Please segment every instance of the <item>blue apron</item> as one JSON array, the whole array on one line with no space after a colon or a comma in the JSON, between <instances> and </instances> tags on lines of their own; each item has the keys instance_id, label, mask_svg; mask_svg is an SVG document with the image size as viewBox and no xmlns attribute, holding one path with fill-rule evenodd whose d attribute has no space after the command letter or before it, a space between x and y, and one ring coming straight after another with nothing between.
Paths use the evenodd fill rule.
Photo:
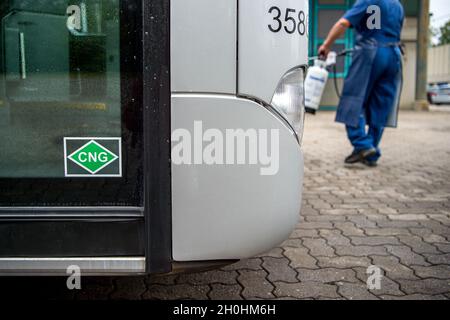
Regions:
<instances>
[{"instance_id":1,"label":"blue apron","mask_svg":"<svg viewBox=\"0 0 450 320\"><path fill-rule=\"evenodd\" d=\"M372 68L376 67L374 63L379 47L398 47L398 43L379 43L374 39L366 39L358 41L353 54L353 60L347 77L345 81L342 95L337 112L336 121L352 127L357 127L359 123L361 114L366 114L367 124L373 127L397 127L398 119L398 114L402 85L402 66L399 70L393 80L393 89L395 92L395 98L383 100L387 104L383 108L387 113L376 118L369 116L370 112L368 103L370 99L371 91L373 85L371 77ZM400 49L398 53L400 56Z\"/></svg>"}]
</instances>

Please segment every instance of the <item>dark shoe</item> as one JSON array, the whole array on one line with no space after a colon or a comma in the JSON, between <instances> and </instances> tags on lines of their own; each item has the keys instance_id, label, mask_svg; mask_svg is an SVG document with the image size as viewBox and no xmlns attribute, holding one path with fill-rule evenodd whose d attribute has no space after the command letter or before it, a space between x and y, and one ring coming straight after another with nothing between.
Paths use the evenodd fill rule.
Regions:
<instances>
[{"instance_id":1,"label":"dark shoe","mask_svg":"<svg viewBox=\"0 0 450 320\"><path fill-rule=\"evenodd\" d=\"M378 166L378 165L377 161L370 161L365 159L364 161L363 159L363 164L369 167L374 168Z\"/></svg>"},{"instance_id":2,"label":"dark shoe","mask_svg":"<svg viewBox=\"0 0 450 320\"><path fill-rule=\"evenodd\" d=\"M363 150L361 151L352 153L352 154L345 159L345 163L348 164L353 164L361 162L363 162L365 159L370 157L376 155L377 152L376 149L372 148L372 149Z\"/></svg>"}]
</instances>

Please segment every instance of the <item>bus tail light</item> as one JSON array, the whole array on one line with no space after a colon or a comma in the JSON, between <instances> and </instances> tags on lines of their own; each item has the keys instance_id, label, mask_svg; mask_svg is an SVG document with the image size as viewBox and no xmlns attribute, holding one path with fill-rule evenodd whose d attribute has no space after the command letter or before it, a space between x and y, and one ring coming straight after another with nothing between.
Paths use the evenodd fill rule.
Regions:
<instances>
[{"instance_id":1,"label":"bus tail light","mask_svg":"<svg viewBox=\"0 0 450 320\"><path fill-rule=\"evenodd\" d=\"M298 137L299 143L301 143L303 133L305 112L304 97L304 79L305 73L303 67L294 69L285 74L279 83L272 100L271 104L290 124Z\"/></svg>"}]
</instances>

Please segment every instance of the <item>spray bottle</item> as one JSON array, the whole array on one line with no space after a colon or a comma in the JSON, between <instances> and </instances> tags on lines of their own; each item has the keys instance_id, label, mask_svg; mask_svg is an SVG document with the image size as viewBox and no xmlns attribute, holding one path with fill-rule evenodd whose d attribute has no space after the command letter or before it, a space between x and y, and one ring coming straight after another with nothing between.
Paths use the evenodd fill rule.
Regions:
<instances>
[{"instance_id":1,"label":"spray bottle","mask_svg":"<svg viewBox=\"0 0 450 320\"><path fill-rule=\"evenodd\" d=\"M305 82L305 104L306 112L314 114L318 111L322 98L328 80L329 74L327 67L336 64L336 59L337 55L336 52L330 52L328 56L326 61L316 57L314 61L314 66L308 69L308 71Z\"/></svg>"}]
</instances>

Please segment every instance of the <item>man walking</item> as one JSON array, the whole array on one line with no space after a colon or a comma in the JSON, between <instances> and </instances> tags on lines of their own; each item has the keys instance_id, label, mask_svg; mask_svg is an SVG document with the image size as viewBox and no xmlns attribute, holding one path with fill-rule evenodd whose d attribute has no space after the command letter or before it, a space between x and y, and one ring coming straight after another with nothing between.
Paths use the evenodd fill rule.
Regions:
<instances>
[{"instance_id":1,"label":"man walking","mask_svg":"<svg viewBox=\"0 0 450 320\"><path fill-rule=\"evenodd\" d=\"M350 69L344 85L343 93L338 108L336 121L345 124L349 140L354 148L353 153L345 159L345 163L350 164L361 162L368 166L376 166L381 154L379 146L385 127L389 126L396 127L399 98L402 84L402 64L400 46L400 39L404 18L404 10L399 0L358 0L355 4L333 27L324 43L319 49L319 55L326 57L335 41L339 38L351 27L355 29L356 37L356 44Z\"/></svg>"}]
</instances>

